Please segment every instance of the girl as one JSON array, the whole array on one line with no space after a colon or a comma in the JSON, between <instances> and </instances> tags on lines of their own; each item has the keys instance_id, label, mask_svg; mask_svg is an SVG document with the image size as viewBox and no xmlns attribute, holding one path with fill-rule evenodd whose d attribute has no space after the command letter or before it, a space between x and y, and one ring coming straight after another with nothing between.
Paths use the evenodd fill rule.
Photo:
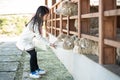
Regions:
<instances>
[{"instance_id":1,"label":"girl","mask_svg":"<svg viewBox=\"0 0 120 80\"><path fill-rule=\"evenodd\" d=\"M40 69L37 63L37 52L35 50L35 46L33 42L33 38L37 38L38 39L43 43L47 45L53 46L54 48L54 45L49 43L46 39L42 37L41 32L41 28L43 24L43 21L46 17L48 13L49 15L49 9L45 6L40 6L37 10L35 15L33 17L28 23L20 36L20 38L17 42L16 45L20 50L28 52L30 55L30 68L31 72L30 73L30 77L35 78L39 78L40 76L40 74L45 74L46 72L44 70Z\"/></svg>"}]
</instances>

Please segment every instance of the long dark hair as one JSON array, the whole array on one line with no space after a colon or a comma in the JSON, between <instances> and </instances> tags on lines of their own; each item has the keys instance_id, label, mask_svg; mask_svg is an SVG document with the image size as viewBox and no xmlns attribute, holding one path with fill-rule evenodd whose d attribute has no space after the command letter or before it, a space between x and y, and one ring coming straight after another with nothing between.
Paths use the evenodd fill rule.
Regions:
<instances>
[{"instance_id":1,"label":"long dark hair","mask_svg":"<svg viewBox=\"0 0 120 80\"><path fill-rule=\"evenodd\" d=\"M39 27L38 28L40 31L40 28L43 24L43 16L47 14L49 14L49 8L45 6L42 6L38 7L38 8L35 14L30 21L30 23L32 19L33 21L33 31L34 29L34 25L37 24L38 24Z\"/></svg>"}]
</instances>

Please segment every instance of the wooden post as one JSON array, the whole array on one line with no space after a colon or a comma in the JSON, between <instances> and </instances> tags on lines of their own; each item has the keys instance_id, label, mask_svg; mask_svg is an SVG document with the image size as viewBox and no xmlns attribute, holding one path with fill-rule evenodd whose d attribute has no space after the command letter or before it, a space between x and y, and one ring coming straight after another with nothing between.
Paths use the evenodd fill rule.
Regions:
<instances>
[{"instance_id":1,"label":"wooden post","mask_svg":"<svg viewBox=\"0 0 120 80\"><path fill-rule=\"evenodd\" d=\"M45 28L45 37L48 37L47 30L48 32L47 27L47 20L45 20L45 26L44 24ZM48 1L47 3L48 0L45 0L45 5L48 5Z\"/></svg>"},{"instance_id":2,"label":"wooden post","mask_svg":"<svg viewBox=\"0 0 120 80\"><path fill-rule=\"evenodd\" d=\"M50 25L51 29L51 34L53 34L53 8L51 8L51 27Z\"/></svg>"},{"instance_id":3,"label":"wooden post","mask_svg":"<svg viewBox=\"0 0 120 80\"><path fill-rule=\"evenodd\" d=\"M116 0L100 0L99 9L99 63L102 64L115 64L115 48L111 46L105 45L104 43L104 39L107 39L105 38L110 39L115 39L115 34L116 36L115 32L116 28L115 30L116 26L116 17L110 16L112 17L107 17L103 16L104 12L104 11L113 9L117 8L115 6Z\"/></svg>"},{"instance_id":4,"label":"wooden post","mask_svg":"<svg viewBox=\"0 0 120 80\"><path fill-rule=\"evenodd\" d=\"M60 15L60 33L64 32L61 30L63 29L62 26L62 15Z\"/></svg>"},{"instance_id":5,"label":"wooden post","mask_svg":"<svg viewBox=\"0 0 120 80\"><path fill-rule=\"evenodd\" d=\"M67 17L67 35L71 34L70 33L70 20L69 22L70 19L68 15Z\"/></svg>"},{"instance_id":6,"label":"wooden post","mask_svg":"<svg viewBox=\"0 0 120 80\"><path fill-rule=\"evenodd\" d=\"M56 20L55 21L54 25L55 27L55 36L57 36L57 30L56 29L57 27L56 22L57 24ZM56 13L55 15L54 13L54 18L55 20L56 18ZM54 9L58 8L56 7L56 5Z\"/></svg>"},{"instance_id":7,"label":"wooden post","mask_svg":"<svg viewBox=\"0 0 120 80\"><path fill-rule=\"evenodd\" d=\"M99 63L102 64L104 63L104 57L103 52L104 54L103 49L103 45L104 44L103 40L104 42L103 37L104 34L103 29L103 0L99 0Z\"/></svg>"},{"instance_id":8,"label":"wooden post","mask_svg":"<svg viewBox=\"0 0 120 80\"><path fill-rule=\"evenodd\" d=\"M81 8L81 14L86 14L90 12L90 0L81 0L81 6L82 10ZM89 19L85 19L81 21L81 32L86 34L89 33L90 29L89 24Z\"/></svg>"},{"instance_id":9,"label":"wooden post","mask_svg":"<svg viewBox=\"0 0 120 80\"><path fill-rule=\"evenodd\" d=\"M48 5L48 0L45 0L45 5Z\"/></svg>"},{"instance_id":10,"label":"wooden post","mask_svg":"<svg viewBox=\"0 0 120 80\"><path fill-rule=\"evenodd\" d=\"M52 4L53 6L56 2L56 0L52 0Z\"/></svg>"},{"instance_id":11,"label":"wooden post","mask_svg":"<svg viewBox=\"0 0 120 80\"><path fill-rule=\"evenodd\" d=\"M78 38L82 37L81 36L81 1L83 0L78 0Z\"/></svg>"},{"instance_id":12,"label":"wooden post","mask_svg":"<svg viewBox=\"0 0 120 80\"><path fill-rule=\"evenodd\" d=\"M54 8L51 8L51 34L54 34L53 30L54 32L53 27L53 21L54 15L53 13L54 11L53 12ZM52 0L52 4L53 6L56 2L56 0Z\"/></svg>"}]
</instances>

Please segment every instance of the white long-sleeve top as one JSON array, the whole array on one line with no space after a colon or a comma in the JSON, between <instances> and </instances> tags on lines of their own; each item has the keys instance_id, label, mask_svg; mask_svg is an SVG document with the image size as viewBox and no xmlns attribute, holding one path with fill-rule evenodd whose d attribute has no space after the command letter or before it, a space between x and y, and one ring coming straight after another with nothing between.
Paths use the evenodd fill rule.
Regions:
<instances>
[{"instance_id":1,"label":"white long-sleeve top","mask_svg":"<svg viewBox=\"0 0 120 80\"><path fill-rule=\"evenodd\" d=\"M35 48L35 44L33 40L35 38L37 38L42 44L49 45L50 44L44 37L43 38L39 32L38 28L38 24L35 24L34 27L34 32L33 29L33 21L31 21L23 30L23 31L19 37L18 41L17 41L16 45L18 48L19 49L23 51L25 50L28 51L26 50L30 50L34 48Z\"/></svg>"}]
</instances>

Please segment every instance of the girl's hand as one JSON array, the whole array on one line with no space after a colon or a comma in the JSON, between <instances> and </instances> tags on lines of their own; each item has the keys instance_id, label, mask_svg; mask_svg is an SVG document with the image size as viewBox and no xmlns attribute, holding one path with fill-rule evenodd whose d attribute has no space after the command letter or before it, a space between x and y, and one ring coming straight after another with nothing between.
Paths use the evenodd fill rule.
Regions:
<instances>
[{"instance_id":1,"label":"girl's hand","mask_svg":"<svg viewBox=\"0 0 120 80\"><path fill-rule=\"evenodd\" d=\"M50 42L50 46L56 48L56 45L51 43Z\"/></svg>"}]
</instances>

